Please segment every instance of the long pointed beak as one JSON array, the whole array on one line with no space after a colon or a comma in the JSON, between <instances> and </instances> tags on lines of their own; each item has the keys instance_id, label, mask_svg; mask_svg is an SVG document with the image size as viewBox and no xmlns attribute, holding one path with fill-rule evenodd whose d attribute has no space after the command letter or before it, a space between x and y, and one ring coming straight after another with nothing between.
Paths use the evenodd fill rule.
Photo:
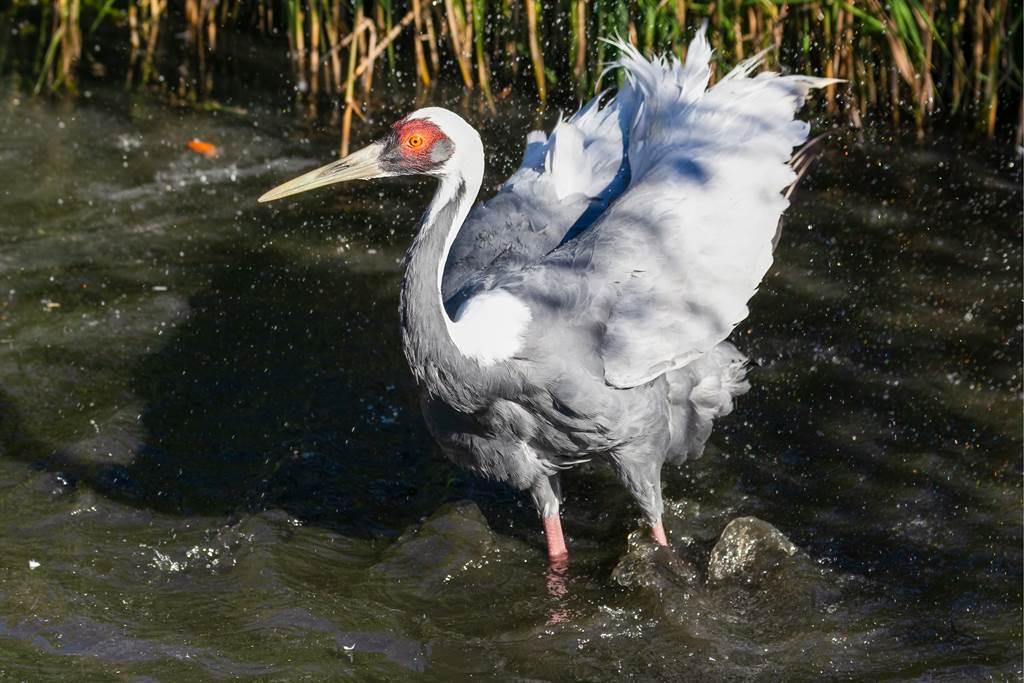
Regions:
<instances>
[{"instance_id":1,"label":"long pointed beak","mask_svg":"<svg viewBox=\"0 0 1024 683\"><path fill-rule=\"evenodd\" d=\"M374 143L339 160L316 169L280 185L262 195L258 200L261 203L269 202L317 188L351 180L376 178L390 175L380 167L379 158L383 147L382 143Z\"/></svg>"}]
</instances>

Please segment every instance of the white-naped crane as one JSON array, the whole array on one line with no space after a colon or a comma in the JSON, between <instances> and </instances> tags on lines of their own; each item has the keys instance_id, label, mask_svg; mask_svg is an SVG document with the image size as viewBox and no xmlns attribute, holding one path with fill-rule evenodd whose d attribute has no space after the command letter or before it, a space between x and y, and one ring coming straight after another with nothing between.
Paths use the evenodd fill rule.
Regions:
<instances>
[{"instance_id":1,"label":"white-naped crane","mask_svg":"<svg viewBox=\"0 0 1024 683\"><path fill-rule=\"evenodd\" d=\"M435 176L440 183L407 255L400 307L404 352L422 392L422 408L431 433L457 464L530 493L543 520L549 557L558 562L568 557L560 521L560 472L587 460L606 458L637 502L658 544L669 543L662 524L661 469L701 454L715 419L732 411L734 397L746 391L745 358L726 338L748 314L747 304L771 265L780 220L797 174L790 162L794 149L806 141L809 125L794 118L809 91L836 80L755 71L764 54L745 60L709 89L711 51L702 28L690 45L684 65L672 57L645 59L634 47L618 42L626 83L603 107L598 96L547 134L530 133L521 166L489 201L474 205L484 175L485 153L479 134L455 112L431 106L399 119L381 141L275 188L259 198L262 203L343 181L415 174Z\"/></svg>"}]
</instances>

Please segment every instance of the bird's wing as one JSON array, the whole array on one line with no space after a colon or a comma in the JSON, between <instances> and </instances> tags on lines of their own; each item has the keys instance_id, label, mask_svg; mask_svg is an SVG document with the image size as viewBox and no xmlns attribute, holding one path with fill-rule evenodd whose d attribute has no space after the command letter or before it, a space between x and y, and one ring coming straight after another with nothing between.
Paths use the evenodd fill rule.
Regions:
<instances>
[{"instance_id":1,"label":"bird's wing","mask_svg":"<svg viewBox=\"0 0 1024 683\"><path fill-rule=\"evenodd\" d=\"M618 44L627 78L641 100L628 134L629 185L583 235L555 250L539 268L585 269L589 290L599 292L592 303L607 311L600 347L607 383L619 387L637 386L694 360L719 344L748 313L747 305L772 262L773 239L788 201L782 192L797 178L788 162L794 148L806 140L810 125L794 118L810 89L836 82L830 79L762 73L751 76L762 55L744 61L708 90L711 50L701 30L689 47L685 65L672 57L647 60L632 45Z\"/></svg>"},{"instance_id":2,"label":"bird's wing","mask_svg":"<svg viewBox=\"0 0 1024 683\"><path fill-rule=\"evenodd\" d=\"M565 240L589 225L625 187L627 179L624 161L623 131L634 118L635 102L633 87L625 87L602 108L599 94L569 119L560 119L549 135L535 130L528 136L522 164L489 201L476 205L469 214L449 252L442 283L442 295L446 302L474 279L492 278L500 273L536 263Z\"/></svg>"}]
</instances>

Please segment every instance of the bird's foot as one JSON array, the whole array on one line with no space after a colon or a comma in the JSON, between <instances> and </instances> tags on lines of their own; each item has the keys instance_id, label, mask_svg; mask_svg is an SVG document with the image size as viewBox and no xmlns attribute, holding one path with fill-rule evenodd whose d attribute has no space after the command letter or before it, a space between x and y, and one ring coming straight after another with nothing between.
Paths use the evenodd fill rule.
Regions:
<instances>
[{"instance_id":1,"label":"bird's foot","mask_svg":"<svg viewBox=\"0 0 1024 683\"><path fill-rule=\"evenodd\" d=\"M553 567L558 566L563 566L568 564L568 553L563 534L560 521L560 517L556 514L543 519L545 537L547 544L547 549L549 561Z\"/></svg>"},{"instance_id":2,"label":"bird's foot","mask_svg":"<svg viewBox=\"0 0 1024 683\"><path fill-rule=\"evenodd\" d=\"M669 546L669 544L662 522L660 521L651 526L651 534L656 543L662 546Z\"/></svg>"}]
</instances>

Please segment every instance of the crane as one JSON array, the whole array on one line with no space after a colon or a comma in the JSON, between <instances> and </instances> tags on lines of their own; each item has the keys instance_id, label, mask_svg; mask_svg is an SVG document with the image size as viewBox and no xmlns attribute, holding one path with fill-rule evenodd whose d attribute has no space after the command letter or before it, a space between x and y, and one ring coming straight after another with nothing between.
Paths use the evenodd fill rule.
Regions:
<instances>
[{"instance_id":1,"label":"crane","mask_svg":"<svg viewBox=\"0 0 1024 683\"><path fill-rule=\"evenodd\" d=\"M661 468L701 455L715 419L731 413L735 397L747 391L746 358L726 338L748 314L747 305L772 263L781 218L798 173L790 162L794 149L806 141L810 125L795 118L811 89L837 82L833 79L755 71L765 53L744 60L709 89L711 50L702 28L691 43L684 63L671 56L647 59L629 43L617 42L626 81L612 99L598 95L569 119L560 119L549 134L530 132L521 164L490 201L474 205L484 175L485 151L477 131L460 116L439 106L420 109L397 121L381 139L350 155L276 187L259 198L262 203L344 181L418 174L435 177L439 184L406 256L400 308L404 352L421 392L424 421L448 458L471 471L529 493L542 519L549 560L558 564L569 557L560 520L560 472L595 458L608 461L639 506L657 544L669 545L662 521Z\"/></svg>"}]
</instances>

